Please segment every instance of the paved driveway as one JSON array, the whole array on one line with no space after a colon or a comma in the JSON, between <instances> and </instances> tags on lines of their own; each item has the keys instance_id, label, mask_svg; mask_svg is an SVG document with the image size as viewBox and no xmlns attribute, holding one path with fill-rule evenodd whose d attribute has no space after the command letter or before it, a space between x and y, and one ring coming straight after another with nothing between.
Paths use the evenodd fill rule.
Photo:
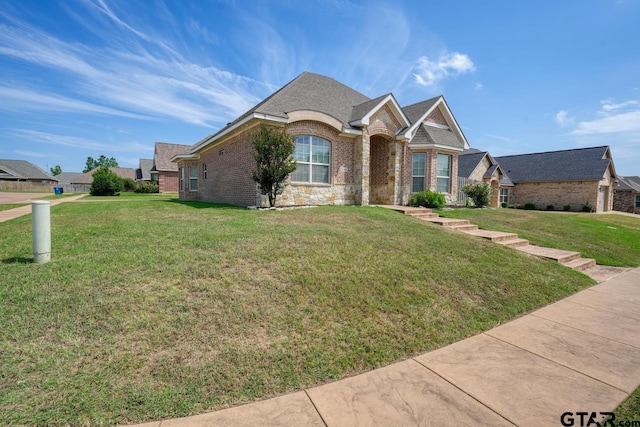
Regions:
<instances>
[{"instance_id":1,"label":"paved driveway","mask_svg":"<svg viewBox=\"0 0 640 427\"><path fill-rule=\"evenodd\" d=\"M2 204L25 203L29 203L31 200L41 198L45 196L49 196L54 193L28 193L6 192L0 192L0 205Z\"/></svg>"}]
</instances>

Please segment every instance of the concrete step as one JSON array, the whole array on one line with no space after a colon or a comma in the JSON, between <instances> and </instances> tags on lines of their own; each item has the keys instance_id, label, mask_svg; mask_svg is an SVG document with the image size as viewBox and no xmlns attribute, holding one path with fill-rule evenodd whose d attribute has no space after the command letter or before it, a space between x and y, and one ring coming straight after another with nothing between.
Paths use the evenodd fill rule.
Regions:
<instances>
[{"instance_id":1,"label":"concrete step","mask_svg":"<svg viewBox=\"0 0 640 427\"><path fill-rule=\"evenodd\" d=\"M421 219L426 218L437 218L440 216L436 213L426 212L413 212L409 213L405 213L405 214L415 218Z\"/></svg>"},{"instance_id":2,"label":"concrete step","mask_svg":"<svg viewBox=\"0 0 640 427\"><path fill-rule=\"evenodd\" d=\"M500 242L513 240L518 239L518 235L513 233L509 233L487 230L480 229L476 230L462 231L467 234L488 239L496 243Z\"/></svg>"},{"instance_id":3,"label":"concrete step","mask_svg":"<svg viewBox=\"0 0 640 427\"><path fill-rule=\"evenodd\" d=\"M565 266L573 269L579 271L583 271L596 265L596 261L594 259L584 258L578 258L561 264Z\"/></svg>"},{"instance_id":4,"label":"concrete step","mask_svg":"<svg viewBox=\"0 0 640 427\"><path fill-rule=\"evenodd\" d=\"M532 245L517 247L515 249L528 253L532 255L543 257L555 260L560 263L565 264L573 260L580 258L581 254L577 252L563 250L543 247Z\"/></svg>"},{"instance_id":5,"label":"concrete step","mask_svg":"<svg viewBox=\"0 0 640 427\"><path fill-rule=\"evenodd\" d=\"M513 248L525 246L529 245L529 241L527 239L516 238L502 241L495 242L501 244L505 246Z\"/></svg>"},{"instance_id":6,"label":"concrete step","mask_svg":"<svg viewBox=\"0 0 640 427\"><path fill-rule=\"evenodd\" d=\"M458 231L469 231L478 230L478 226L473 224L470 224L466 225L449 225L448 228Z\"/></svg>"},{"instance_id":7,"label":"concrete step","mask_svg":"<svg viewBox=\"0 0 640 427\"><path fill-rule=\"evenodd\" d=\"M422 218L423 220L431 222L445 227L458 226L468 225L471 223L467 220L462 220L449 218L437 217L432 218Z\"/></svg>"}]
</instances>

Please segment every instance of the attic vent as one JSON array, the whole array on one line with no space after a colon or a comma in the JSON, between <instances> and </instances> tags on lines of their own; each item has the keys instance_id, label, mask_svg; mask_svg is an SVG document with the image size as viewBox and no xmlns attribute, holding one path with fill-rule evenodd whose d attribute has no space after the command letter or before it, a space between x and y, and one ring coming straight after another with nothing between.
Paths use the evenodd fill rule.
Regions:
<instances>
[{"instance_id":1,"label":"attic vent","mask_svg":"<svg viewBox=\"0 0 640 427\"><path fill-rule=\"evenodd\" d=\"M223 149L222 148L219 152L219 156L223 156L225 154L225 150Z\"/></svg>"}]
</instances>

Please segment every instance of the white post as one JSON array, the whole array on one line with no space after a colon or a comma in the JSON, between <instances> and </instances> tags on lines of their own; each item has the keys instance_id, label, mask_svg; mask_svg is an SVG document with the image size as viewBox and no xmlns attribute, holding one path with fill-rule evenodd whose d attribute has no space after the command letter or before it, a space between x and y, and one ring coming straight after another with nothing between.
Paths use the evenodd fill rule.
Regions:
<instances>
[{"instance_id":1,"label":"white post","mask_svg":"<svg viewBox=\"0 0 640 427\"><path fill-rule=\"evenodd\" d=\"M50 201L32 201L32 223L33 245L34 263L39 264L49 262L51 259L51 238L50 215Z\"/></svg>"}]
</instances>

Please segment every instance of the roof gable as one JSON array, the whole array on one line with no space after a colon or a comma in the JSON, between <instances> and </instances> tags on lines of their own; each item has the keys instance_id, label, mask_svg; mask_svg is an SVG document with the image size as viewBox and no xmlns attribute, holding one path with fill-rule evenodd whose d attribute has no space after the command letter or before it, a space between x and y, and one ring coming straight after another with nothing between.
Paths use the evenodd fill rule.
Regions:
<instances>
[{"instance_id":1,"label":"roof gable","mask_svg":"<svg viewBox=\"0 0 640 427\"><path fill-rule=\"evenodd\" d=\"M488 153L479 151L471 152L466 151L459 154L458 159L458 176L466 178L469 178L480 163L486 157Z\"/></svg>"},{"instance_id":2,"label":"roof gable","mask_svg":"<svg viewBox=\"0 0 640 427\"><path fill-rule=\"evenodd\" d=\"M397 102L392 93L387 94L353 107L350 125L353 126L369 125L372 117L387 104L400 124L402 128L409 127L411 123Z\"/></svg>"},{"instance_id":3,"label":"roof gable","mask_svg":"<svg viewBox=\"0 0 640 427\"><path fill-rule=\"evenodd\" d=\"M618 176L619 184L616 190L631 190L636 192L640 192L640 176L634 176L626 177Z\"/></svg>"},{"instance_id":4,"label":"roof gable","mask_svg":"<svg viewBox=\"0 0 640 427\"><path fill-rule=\"evenodd\" d=\"M171 162L172 158L178 155L188 153L191 151L191 146L187 145L156 142L155 146L153 163L154 161L154 166L152 170L157 171L178 172L178 167L176 163Z\"/></svg>"},{"instance_id":5,"label":"roof gable","mask_svg":"<svg viewBox=\"0 0 640 427\"><path fill-rule=\"evenodd\" d=\"M597 147L509 156L503 156L495 158L505 172L514 183L533 182L581 181L601 180L610 167L614 177L613 164L608 146Z\"/></svg>"},{"instance_id":6,"label":"roof gable","mask_svg":"<svg viewBox=\"0 0 640 427\"><path fill-rule=\"evenodd\" d=\"M39 167L25 160L16 160L0 159L0 170L5 172L0 172L0 178L11 179L24 179L47 180L56 181L56 178L49 174Z\"/></svg>"},{"instance_id":7,"label":"roof gable","mask_svg":"<svg viewBox=\"0 0 640 427\"><path fill-rule=\"evenodd\" d=\"M455 118L451 112L443 96L439 96L419 103L402 108L405 114L411 121L411 126L404 133L406 138L413 144L414 138L417 134L429 133L432 139L439 138L441 141L435 141L435 144L461 150L468 149L469 145ZM443 130L447 130L436 124L429 123L425 123L429 116L437 107L449 126L448 132L440 132ZM420 140L415 142L424 143ZM441 131L433 130L440 129Z\"/></svg>"}]
</instances>

